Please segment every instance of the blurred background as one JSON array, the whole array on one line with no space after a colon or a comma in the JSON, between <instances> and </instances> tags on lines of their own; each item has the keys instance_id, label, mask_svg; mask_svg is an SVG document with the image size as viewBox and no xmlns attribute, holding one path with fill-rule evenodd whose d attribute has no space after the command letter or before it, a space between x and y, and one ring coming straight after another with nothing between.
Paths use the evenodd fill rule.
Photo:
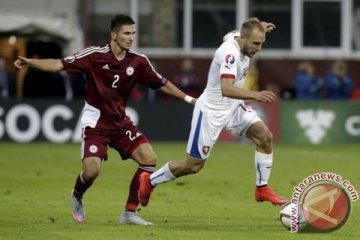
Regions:
<instances>
[{"instance_id":1,"label":"blurred background","mask_svg":"<svg viewBox=\"0 0 360 240\"><path fill-rule=\"evenodd\" d=\"M360 52L360 1L355 0L148 0L0 0L0 139L24 142L46 139L55 142L78 141L76 129L86 83L82 75L68 75L64 73L46 73L33 70L16 71L12 65L17 55L42 58L57 58L64 57L92 45L102 45L109 42L108 22L114 14L122 13L132 16L136 23L138 33L133 49L147 55L158 72L167 78L188 94L196 97L200 95L206 84L207 73L213 53L220 44L225 34L239 27L245 19L257 16L260 20L274 23L277 29L269 34L263 50L253 61L247 75L246 88L254 90L272 90L279 96L279 102L271 106L259 104L253 105L273 131L276 141L317 144L339 142L360 143L360 70L359 66ZM180 127L159 133L155 130L171 124L161 122L156 118L152 121L140 121L152 117L152 112L146 111L150 105L166 113L173 110L163 110L173 107L172 100L156 91L148 90L138 86L133 92L129 106L135 109L140 126L153 140L186 140L192 108L179 104L174 116L184 116L170 121ZM47 118L48 110L61 104L63 111L56 109L55 114ZM220 140L229 141L240 141L235 137L224 133ZM44 129L44 118L50 121L48 128ZM56 135L48 137L51 131Z\"/></svg>"}]
</instances>

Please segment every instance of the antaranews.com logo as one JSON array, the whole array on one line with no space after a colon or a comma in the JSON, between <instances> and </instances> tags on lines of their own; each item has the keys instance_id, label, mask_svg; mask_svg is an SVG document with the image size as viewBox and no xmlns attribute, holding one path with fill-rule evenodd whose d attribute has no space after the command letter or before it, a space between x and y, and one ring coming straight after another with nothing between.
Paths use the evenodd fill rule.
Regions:
<instances>
[{"instance_id":1,"label":"antaranews.com logo","mask_svg":"<svg viewBox=\"0 0 360 240\"><path fill-rule=\"evenodd\" d=\"M357 201L359 196L354 186L340 175L329 172L319 172L305 178L294 190L291 201L291 224L290 231L294 233L299 231L314 232L329 232L337 230L344 225L351 215L352 201Z\"/></svg>"}]
</instances>

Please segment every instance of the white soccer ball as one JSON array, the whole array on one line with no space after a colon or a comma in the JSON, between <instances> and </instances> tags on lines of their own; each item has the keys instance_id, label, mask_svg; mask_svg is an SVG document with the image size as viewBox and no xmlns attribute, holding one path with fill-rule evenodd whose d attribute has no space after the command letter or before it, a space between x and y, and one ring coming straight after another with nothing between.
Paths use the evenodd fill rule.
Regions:
<instances>
[{"instance_id":1,"label":"white soccer ball","mask_svg":"<svg viewBox=\"0 0 360 240\"><path fill-rule=\"evenodd\" d=\"M280 212L279 216L280 220L284 227L287 227L285 228L290 229L291 225L291 209L292 205L291 202L287 202L289 203L284 204L281 209Z\"/></svg>"},{"instance_id":2,"label":"white soccer ball","mask_svg":"<svg viewBox=\"0 0 360 240\"><path fill-rule=\"evenodd\" d=\"M290 230L291 229L292 221L291 216L292 218L292 212L294 212L294 209L298 208L297 210L298 214L297 221L297 225L298 231L302 230L308 223L306 217L307 211L306 207L301 204L299 206L290 202L284 204L281 209L279 214L279 218L283 226Z\"/></svg>"}]
</instances>

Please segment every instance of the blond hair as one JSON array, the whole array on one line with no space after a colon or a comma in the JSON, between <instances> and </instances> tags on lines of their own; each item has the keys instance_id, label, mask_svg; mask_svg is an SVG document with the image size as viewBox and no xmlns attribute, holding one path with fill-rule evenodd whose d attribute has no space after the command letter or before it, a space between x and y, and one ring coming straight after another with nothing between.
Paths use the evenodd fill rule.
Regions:
<instances>
[{"instance_id":1,"label":"blond hair","mask_svg":"<svg viewBox=\"0 0 360 240\"><path fill-rule=\"evenodd\" d=\"M246 37L250 36L251 32L255 29L261 30L260 31L265 33L266 31L264 27L261 23L261 21L257 18L255 17L247 19L242 25L241 28L241 36Z\"/></svg>"}]
</instances>

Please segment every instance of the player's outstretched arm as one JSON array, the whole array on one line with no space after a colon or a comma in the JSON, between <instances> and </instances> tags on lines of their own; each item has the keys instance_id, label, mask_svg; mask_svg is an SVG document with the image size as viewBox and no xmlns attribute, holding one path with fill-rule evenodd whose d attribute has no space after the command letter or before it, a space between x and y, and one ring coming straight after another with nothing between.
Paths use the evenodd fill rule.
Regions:
<instances>
[{"instance_id":1,"label":"player's outstretched arm","mask_svg":"<svg viewBox=\"0 0 360 240\"><path fill-rule=\"evenodd\" d=\"M221 81L221 87L222 95L225 97L244 100L253 100L261 102L270 103L274 102L276 99L276 95L273 93L269 91L259 91L261 92L247 90L238 88L233 85L234 79L228 78L222 78Z\"/></svg>"},{"instance_id":2,"label":"player's outstretched arm","mask_svg":"<svg viewBox=\"0 0 360 240\"><path fill-rule=\"evenodd\" d=\"M182 91L175 86L174 84L169 81L160 89L167 94L168 94L183 100L194 105L196 101L196 98L190 97L192 96L187 95Z\"/></svg>"},{"instance_id":3,"label":"player's outstretched arm","mask_svg":"<svg viewBox=\"0 0 360 240\"><path fill-rule=\"evenodd\" d=\"M256 92L256 99L254 100L261 102L267 103L271 103L275 101L276 100L276 96L273 92L266 90L262 90L264 91Z\"/></svg>"},{"instance_id":4,"label":"player's outstretched arm","mask_svg":"<svg viewBox=\"0 0 360 240\"><path fill-rule=\"evenodd\" d=\"M60 59L32 59L20 56L18 56L18 59L14 62L14 66L18 69L21 69L26 67L30 67L44 71L51 72L57 72L63 70L63 65Z\"/></svg>"}]
</instances>

